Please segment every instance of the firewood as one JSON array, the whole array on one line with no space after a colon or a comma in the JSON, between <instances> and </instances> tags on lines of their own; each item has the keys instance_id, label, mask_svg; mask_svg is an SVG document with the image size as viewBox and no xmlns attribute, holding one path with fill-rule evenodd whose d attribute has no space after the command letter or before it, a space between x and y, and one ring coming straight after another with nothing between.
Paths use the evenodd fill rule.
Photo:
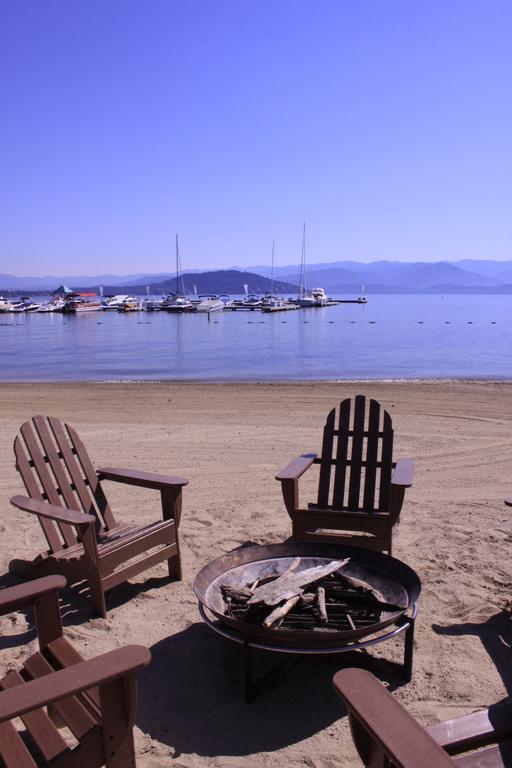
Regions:
<instances>
[{"instance_id":1,"label":"firewood","mask_svg":"<svg viewBox=\"0 0 512 768\"><path fill-rule=\"evenodd\" d=\"M356 630L356 626L350 614L348 613L345 614L350 627L352 630Z\"/></svg>"},{"instance_id":2,"label":"firewood","mask_svg":"<svg viewBox=\"0 0 512 768\"><path fill-rule=\"evenodd\" d=\"M311 606L315 600L315 595L311 593L303 593L300 597L300 607L305 608Z\"/></svg>"},{"instance_id":3,"label":"firewood","mask_svg":"<svg viewBox=\"0 0 512 768\"><path fill-rule=\"evenodd\" d=\"M251 590L244 586L238 585L221 585L221 591L224 598L225 599L229 598L236 601L240 603L246 603L253 594Z\"/></svg>"},{"instance_id":4,"label":"firewood","mask_svg":"<svg viewBox=\"0 0 512 768\"><path fill-rule=\"evenodd\" d=\"M293 560L286 569L280 576L282 577L292 572L295 572L301 561L300 557L297 557L293 559Z\"/></svg>"},{"instance_id":5,"label":"firewood","mask_svg":"<svg viewBox=\"0 0 512 768\"><path fill-rule=\"evenodd\" d=\"M248 604L253 604L264 603L269 606L276 605L295 596L299 596L304 592L303 587L309 586L319 581L332 573L336 572L344 565L349 562L349 558L342 561L336 560L327 564L314 567L297 572L291 572L284 574L271 583L260 586L256 588L252 597L248 600Z\"/></svg>"},{"instance_id":6,"label":"firewood","mask_svg":"<svg viewBox=\"0 0 512 768\"><path fill-rule=\"evenodd\" d=\"M365 593L370 594L380 603L386 603L387 601L380 591L371 586L370 584L358 578L347 575L340 570L338 574L348 585Z\"/></svg>"},{"instance_id":7,"label":"firewood","mask_svg":"<svg viewBox=\"0 0 512 768\"><path fill-rule=\"evenodd\" d=\"M287 600L284 604L277 607L267 616L263 622L263 626L266 628L270 628L278 622L284 618L300 599L300 596L297 595Z\"/></svg>"},{"instance_id":8,"label":"firewood","mask_svg":"<svg viewBox=\"0 0 512 768\"><path fill-rule=\"evenodd\" d=\"M326 609L325 590L323 587L318 587L316 591L315 600L316 608L319 621L324 624L328 622L328 618Z\"/></svg>"}]
</instances>

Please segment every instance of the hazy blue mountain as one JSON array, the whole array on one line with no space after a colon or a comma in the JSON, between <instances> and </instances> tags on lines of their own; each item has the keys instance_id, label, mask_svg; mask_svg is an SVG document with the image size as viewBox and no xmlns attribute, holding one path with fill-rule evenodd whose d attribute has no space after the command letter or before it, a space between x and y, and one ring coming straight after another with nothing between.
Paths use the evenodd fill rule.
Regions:
<instances>
[{"instance_id":1,"label":"hazy blue mountain","mask_svg":"<svg viewBox=\"0 0 512 768\"><path fill-rule=\"evenodd\" d=\"M269 291L271 284L269 278L252 273L235 270L216 270L208 272L194 273L188 272L183 274L183 281L186 293L190 295L194 293L194 285L198 294L215 293L244 294L244 286L248 285L248 291L262 294ZM176 277L160 281L146 282L136 285L127 285L103 286L104 295L115 293L132 293L138 295L144 295L149 285L149 293L156 295L161 294L165 295L176 292ZM294 293L298 292L298 286L279 280L274 280L274 291L280 293ZM87 289L98 292L99 285L79 286L73 285L72 287L79 291ZM181 278L179 288L181 292Z\"/></svg>"},{"instance_id":2,"label":"hazy blue mountain","mask_svg":"<svg viewBox=\"0 0 512 768\"><path fill-rule=\"evenodd\" d=\"M438 285L458 287L471 287L490 288L498 286L501 281L460 268L452 264L442 262L437 264L423 263L408 264L397 262L376 262L369 264L359 264L359 270L332 267L319 269L311 268L307 270L307 286L311 288L317 285L332 293L338 293L347 290L360 290L362 283L367 291L385 289L433 290ZM297 272L280 276L290 282L298 282L299 277Z\"/></svg>"},{"instance_id":3,"label":"hazy blue mountain","mask_svg":"<svg viewBox=\"0 0 512 768\"><path fill-rule=\"evenodd\" d=\"M367 263L348 261L312 264L307 267L307 287L320 286L330 293L359 292L363 283L367 292L391 291L446 292L473 289L477 291L495 291L512 283L512 261L467 260L455 262L417 262L409 263L383 260ZM77 288L96 290L102 285L105 293L139 292L144 294L148 284L152 293L168 292L175 289L175 278L173 272L151 274L145 273L125 275L103 275L88 277L53 276L24 278L0 273L0 292L24 292L51 291L61 283ZM199 292L242 293L244 283L248 283L253 292L269 290L269 266L265 265L247 270L236 269L210 270L188 270L186 279L191 288L196 283ZM294 286L300 282L298 265L275 268L275 274L281 282Z\"/></svg>"},{"instance_id":4,"label":"hazy blue mountain","mask_svg":"<svg viewBox=\"0 0 512 768\"><path fill-rule=\"evenodd\" d=\"M479 260L466 259L455 262L455 265L473 272L502 280L503 276L508 273L509 279L512 272L512 260L501 261L493 260Z\"/></svg>"},{"instance_id":5,"label":"hazy blue mountain","mask_svg":"<svg viewBox=\"0 0 512 768\"><path fill-rule=\"evenodd\" d=\"M126 283L132 281L139 282L147 277L147 273L134 274L123 276L108 274L93 276L65 276L21 277L8 274L0 273L0 290L24 290L28 291L43 290L52 290L62 283L68 285L75 284L90 285L95 284L100 285L104 284L115 285L121 282Z\"/></svg>"}]
</instances>

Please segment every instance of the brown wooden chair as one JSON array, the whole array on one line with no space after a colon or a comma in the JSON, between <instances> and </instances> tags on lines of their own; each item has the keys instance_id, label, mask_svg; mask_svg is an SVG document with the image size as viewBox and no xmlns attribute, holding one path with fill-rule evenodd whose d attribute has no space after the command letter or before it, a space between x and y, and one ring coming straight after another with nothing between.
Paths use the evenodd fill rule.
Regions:
<instances>
[{"instance_id":1,"label":"brown wooden chair","mask_svg":"<svg viewBox=\"0 0 512 768\"><path fill-rule=\"evenodd\" d=\"M151 658L148 648L135 645L126 646L85 661L63 635L57 590L63 588L67 582L60 576L50 576L22 585L0 590L0 615L33 606L40 650L25 661L20 671L10 670L0 682L0 765L4 768L101 768L135 768L133 731L136 715L136 672L148 664ZM13 720L20 718L27 732L18 730Z\"/></svg>"},{"instance_id":2,"label":"brown wooden chair","mask_svg":"<svg viewBox=\"0 0 512 768\"><path fill-rule=\"evenodd\" d=\"M170 576L181 580L181 565L178 534L182 500L182 487L189 483L186 479L108 467L95 470L83 444L74 429L53 417L37 416L24 423L14 444L16 463L30 498L15 496L10 500L13 505L38 517L50 549L30 562L15 560L10 563L10 571L24 577L61 573L71 584L87 580L94 610L101 616L106 617L105 591L167 559ZM101 485L101 480L110 480L160 491L163 519L151 524L135 526L116 522Z\"/></svg>"},{"instance_id":3,"label":"brown wooden chair","mask_svg":"<svg viewBox=\"0 0 512 768\"><path fill-rule=\"evenodd\" d=\"M338 421L336 421L336 409L330 410L324 427L321 457L314 454L303 454L276 475L281 484L285 506L292 520L292 539L299 541L345 542L392 554L392 528L398 521L406 488L412 484L414 466L410 458L393 462L393 430L390 415L373 398L367 403L365 396L357 395L354 401L347 399L340 403ZM299 505L298 480L312 464L320 465L317 501L302 509Z\"/></svg>"},{"instance_id":4,"label":"brown wooden chair","mask_svg":"<svg viewBox=\"0 0 512 768\"><path fill-rule=\"evenodd\" d=\"M333 680L334 688L346 704L353 739L363 764L369 768L471 768L510 768L512 764L512 703L499 704L482 711L424 728L420 726L373 675L367 671L359 669L344 669L337 673Z\"/></svg>"}]
</instances>

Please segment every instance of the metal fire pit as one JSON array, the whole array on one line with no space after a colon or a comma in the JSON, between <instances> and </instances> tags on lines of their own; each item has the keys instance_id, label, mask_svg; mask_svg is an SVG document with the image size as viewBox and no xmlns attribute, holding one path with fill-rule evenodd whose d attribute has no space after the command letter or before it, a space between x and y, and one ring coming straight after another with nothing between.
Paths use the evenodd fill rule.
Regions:
<instances>
[{"instance_id":1,"label":"metal fire pit","mask_svg":"<svg viewBox=\"0 0 512 768\"><path fill-rule=\"evenodd\" d=\"M398 665L405 680L410 681L412 670L414 617L421 588L420 580L413 570L395 558L363 548L333 544L291 543L244 547L220 557L205 566L196 576L193 588L198 599L201 616L210 628L222 636L243 646L246 690L246 699L251 702L265 686L275 678L274 672L257 682L253 677L252 649L258 649L302 657L307 655L350 653L350 663L376 667L380 661L361 651L391 638L405 631L404 664ZM271 629L231 616L224 615L225 604L222 598L221 585L236 585L245 584L267 575L283 573L295 557L301 557L300 570L339 559L351 558L343 570L347 575L362 579L381 592L387 604L382 610L369 600L369 609L359 620L356 616L355 630L342 621L329 622L328 628L321 628L312 621L311 628L304 626L304 620L290 612L288 619L279 629Z\"/></svg>"}]
</instances>

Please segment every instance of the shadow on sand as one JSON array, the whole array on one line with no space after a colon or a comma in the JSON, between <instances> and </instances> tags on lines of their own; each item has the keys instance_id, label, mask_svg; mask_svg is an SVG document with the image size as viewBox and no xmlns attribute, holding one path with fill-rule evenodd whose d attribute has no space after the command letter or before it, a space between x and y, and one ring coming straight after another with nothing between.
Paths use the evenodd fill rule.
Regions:
<instances>
[{"instance_id":1,"label":"shadow on sand","mask_svg":"<svg viewBox=\"0 0 512 768\"><path fill-rule=\"evenodd\" d=\"M512 696L512 615L510 611L504 610L493 615L483 622L465 622L444 626L433 624L432 629L437 634L447 636L454 636L471 635L479 638L485 650L496 667L509 696Z\"/></svg>"},{"instance_id":2,"label":"shadow on sand","mask_svg":"<svg viewBox=\"0 0 512 768\"><path fill-rule=\"evenodd\" d=\"M332 676L342 665L340 658L310 657L301 661L276 688L264 693L250 706L244 700L242 653L241 647L216 636L203 624L197 623L151 647L152 663L139 677L139 727L153 738L172 747L175 757L192 753L205 757L226 756L241 756L276 750L305 739L321 731L345 715L345 710L332 688ZM276 655L259 652L256 661L260 666L276 662ZM400 683L398 677L388 678L392 689Z\"/></svg>"}]
</instances>

